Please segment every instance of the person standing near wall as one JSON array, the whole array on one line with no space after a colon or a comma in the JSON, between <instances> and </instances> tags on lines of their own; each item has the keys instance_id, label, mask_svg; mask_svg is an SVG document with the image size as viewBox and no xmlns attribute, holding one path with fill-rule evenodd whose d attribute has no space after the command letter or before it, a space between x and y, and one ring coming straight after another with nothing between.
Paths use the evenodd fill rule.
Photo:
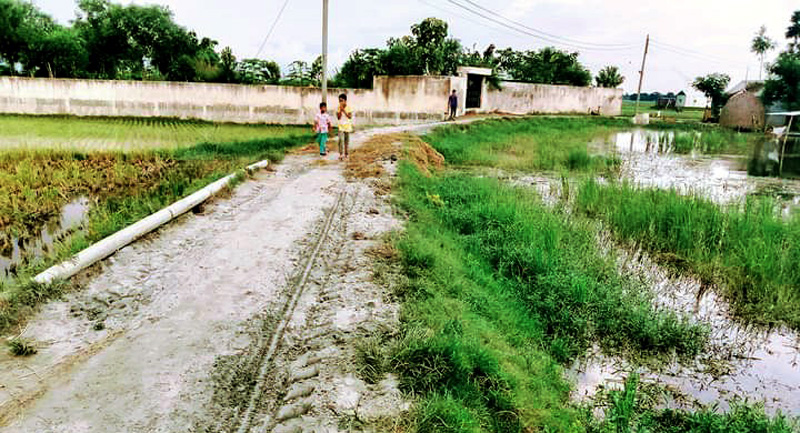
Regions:
<instances>
[{"instance_id":1,"label":"person standing near wall","mask_svg":"<svg viewBox=\"0 0 800 433\"><path fill-rule=\"evenodd\" d=\"M456 90L453 90L448 100L449 116L448 120L455 120L457 114L458 104L458 98Z\"/></svg>"},{"instance_id":2,"label":"person standing near wall","mask_svg":"<svg viewBox=\"0 0 800 433\"><path fill-rule=\"evenodd\" d=\"M348 106L347 97L346 93L339 96L339 107L337 111L337 117L339 126L338 133L338 140L339 160L345 159L349 157L349 150L350 136L353 131L353 112L352 108Z\"/></svg>"}]
</instances>

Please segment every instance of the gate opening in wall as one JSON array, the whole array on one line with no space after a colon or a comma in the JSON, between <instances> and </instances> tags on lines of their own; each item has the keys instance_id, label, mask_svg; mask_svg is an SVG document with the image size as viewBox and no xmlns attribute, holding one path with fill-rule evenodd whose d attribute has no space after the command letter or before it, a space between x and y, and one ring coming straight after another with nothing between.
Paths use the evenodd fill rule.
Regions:
<instances>
[{"instance_id":1,"label":"gate opening in wall","mask_svg":"<svg viewBox=\"0 0 800 433\"><path fill-rule=\"evenodd\" d=\"M480 109L481 105L484 76L473 74L468 74L467 78L467 82L466 109Z\"/></svg>"}]
</instances>

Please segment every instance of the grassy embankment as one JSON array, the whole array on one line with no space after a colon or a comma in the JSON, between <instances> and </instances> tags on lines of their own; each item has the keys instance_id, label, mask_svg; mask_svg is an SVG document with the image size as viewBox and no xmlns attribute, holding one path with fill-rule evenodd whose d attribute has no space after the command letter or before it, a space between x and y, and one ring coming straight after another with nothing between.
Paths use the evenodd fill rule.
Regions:
<instances>
[{"instance_id":1,"label":"grassy embankment","mask_svg":"<svg viewBox=\"0 0 800 433\"><path fill-rule=\"evenodd\" d=\"M95 200L81 229L56 243L51 251L41 257L31 257L17 269L15 278L0 280L0 332L25 318L37 304L60 293L63 284L41 286L31 283L30 278L38 272L153 212L252 162L263 159L280 160L287 148L307 143L311 138L304 127L217 125L211 123L170 120L43 118L0 116L0 141L17 143L0 154L0 240L8 251L13 239L35 236L45 222L58 216L62 206L79 196L86 196ZM65 138L58 142L59 132L63 129Z\"/></svg>"},{"instance_id":2,"label":"grassy embankment","mask_svg":"<svg viewBox=\"0 0 800 433\"><path fill-rule=\"evenodd\" d=\"M571 117L538 118L493 120L437 129L426 138L443 155L450 165L500 168L505 170L546 171L578 170L587 171L613 171L621 161L615 156L590 156L587 151L587 143L601 135L631 127L630 122L622 119Z\"/></svg>"},{"instance_id":3,"label":"grassy embankment","mask_svg":"<svg viewBox=\"0 0 800 433\"><path fill-rule=\"evenodd\" d=\"M372 372L387 368L400 374L403 389L419 397L411 428L420 432L637 431L750 431L756 421L766 433L792 431L784 417L769 420L760 408L744 407L726 416L703 410L695 414L656 409L639 395L634 382L627 390L608 393L607 417L602 421L593 418L590 408L576 406L569 401L569 386L563 378L563 366L578 357L592 344L633 356L674 353L690 358L703 349L707 331L668 313L654 311L641 285L618 274L612 257L603 256L595 242L596 225L584 218L571 218L561 207L549 208L531 191L512 188L492 179L478 178L451 170L428 177L408 162L401 166L395 192L400 206L409 216L405 232L395 240L405 281L397 288L403 304L401 337L385 352L386 360L374 353L361 359L384 367L367 369ZM558 130L566 143L577 143L583 136L606 129L608 121L579 119L580 128L573 128L567 119L529 119L530 126L492 121L469 129L475 134L460 133L461 128L435 132L427 139L459 165L471 164L486 165L491 158L513 167L569 167L569 150L558 140L536 142L535 136L526 141L521 135L533 133L539 128ZM525 153L527 161L516 160L526 143L536 143L536 151ZM482 132L491 137L488 144L481 144ZM540 159L549 150L559 157ZM502 145L503 136L511 137L509 145ZM583 166L604 169L605 164ZM511 155L498 155L498 147ZM507 129L525 132L509 134Z\"/></svg>"},{"instance_id":4,"label":"grassy embankment","mask_svg":"<svg viewBox=\"0 0 800 433\"><path fill-rule=\"evenodd\" d=\"M664 261L693 272L708 283L719 285L737 314L749 321L764 324L785 324L800 329L800 240L800 218L785 219L770 199L750 199L743 205L722 207L698 196L683 196L674 191L642 189L625 184L600 185L590 180L581 186L576 199L576 208L587 215L602 219L621 239L638 243Z\"/></svg>"}]
</instances>

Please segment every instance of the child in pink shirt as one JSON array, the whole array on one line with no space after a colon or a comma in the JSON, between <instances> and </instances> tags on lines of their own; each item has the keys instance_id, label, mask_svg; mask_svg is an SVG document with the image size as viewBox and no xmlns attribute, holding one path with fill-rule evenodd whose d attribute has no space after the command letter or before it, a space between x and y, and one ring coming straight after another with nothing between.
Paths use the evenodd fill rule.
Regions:
<instances>
[{"instance_id":1,"label":"child in pink shirt","mask_svg":"<svg viewBox=\"0 0 800 433\"><path fill-rule=\"evenodd\" d=\"M323 101L320 105L320 112L315 117L314 128L314 132L317 133L317 141L319 144L321 156L326 156L327 154L326 148L329 132L332 128L332 123L330 115L327 112L327 104Z\"/></svg>"}]
</instances>

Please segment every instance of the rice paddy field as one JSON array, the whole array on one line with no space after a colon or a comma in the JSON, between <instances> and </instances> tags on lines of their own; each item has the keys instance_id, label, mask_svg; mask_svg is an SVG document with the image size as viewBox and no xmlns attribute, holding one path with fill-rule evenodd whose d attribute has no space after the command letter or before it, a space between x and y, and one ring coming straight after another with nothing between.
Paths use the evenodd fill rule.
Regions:
<instances>
[{"instance_id":1,"label":"rice paddy field","mask_svg":"<svg viewBox=\"0 0 800 433\"><path fill-rule=\"evenodd\" d=\"M165 119L115 119L15 116L0 116L0 330L13 326L25 317L37 304L59 293L64 287L40 287L29 281L37 272L218 179L261 159L280 161L287 150L310 142L312 137L307 128L266 125L239 125Z\"/></svg>"},{"instance_id":2,"label":"rice paddy field","mask_svg":"<svg viewBox=\"0 0 800 433\"><path fill-rule=\"evenodd\" d=\"M397 374L404 390L420 398L412 421L415 432L521 432L546 431L610 432L795 432L800 428L800 374L797 369L800 350L796 270L800 219L792 209L796 182L791 173L770 177L747 168L763 158L764 138L697 124L658 124L634 130L627 119L539 118L493 120L439 129L422 138L445 157L445 168L426 174L410 163L401 165L394 188L398 208L409 217L404 231L393 237L396 294L403 302L401 333L383 341L367 361Z\"/></svg>"},{"instance_id":3,"label":"rice paddy field","mask_svg":"<svg viewBox=\"0 0 800 433\"><path fill-rule=\"evenodd\" d=\"M28 116L0 115L0 151L13 150L41 151L41 150L130 152L161 151L190 147L200 143L226 143L288 136L307 133L307 128L295 126L219 124L208 122L173 119L139 118L83 118L52 116Z\"/></svg>"}]
</instances>

